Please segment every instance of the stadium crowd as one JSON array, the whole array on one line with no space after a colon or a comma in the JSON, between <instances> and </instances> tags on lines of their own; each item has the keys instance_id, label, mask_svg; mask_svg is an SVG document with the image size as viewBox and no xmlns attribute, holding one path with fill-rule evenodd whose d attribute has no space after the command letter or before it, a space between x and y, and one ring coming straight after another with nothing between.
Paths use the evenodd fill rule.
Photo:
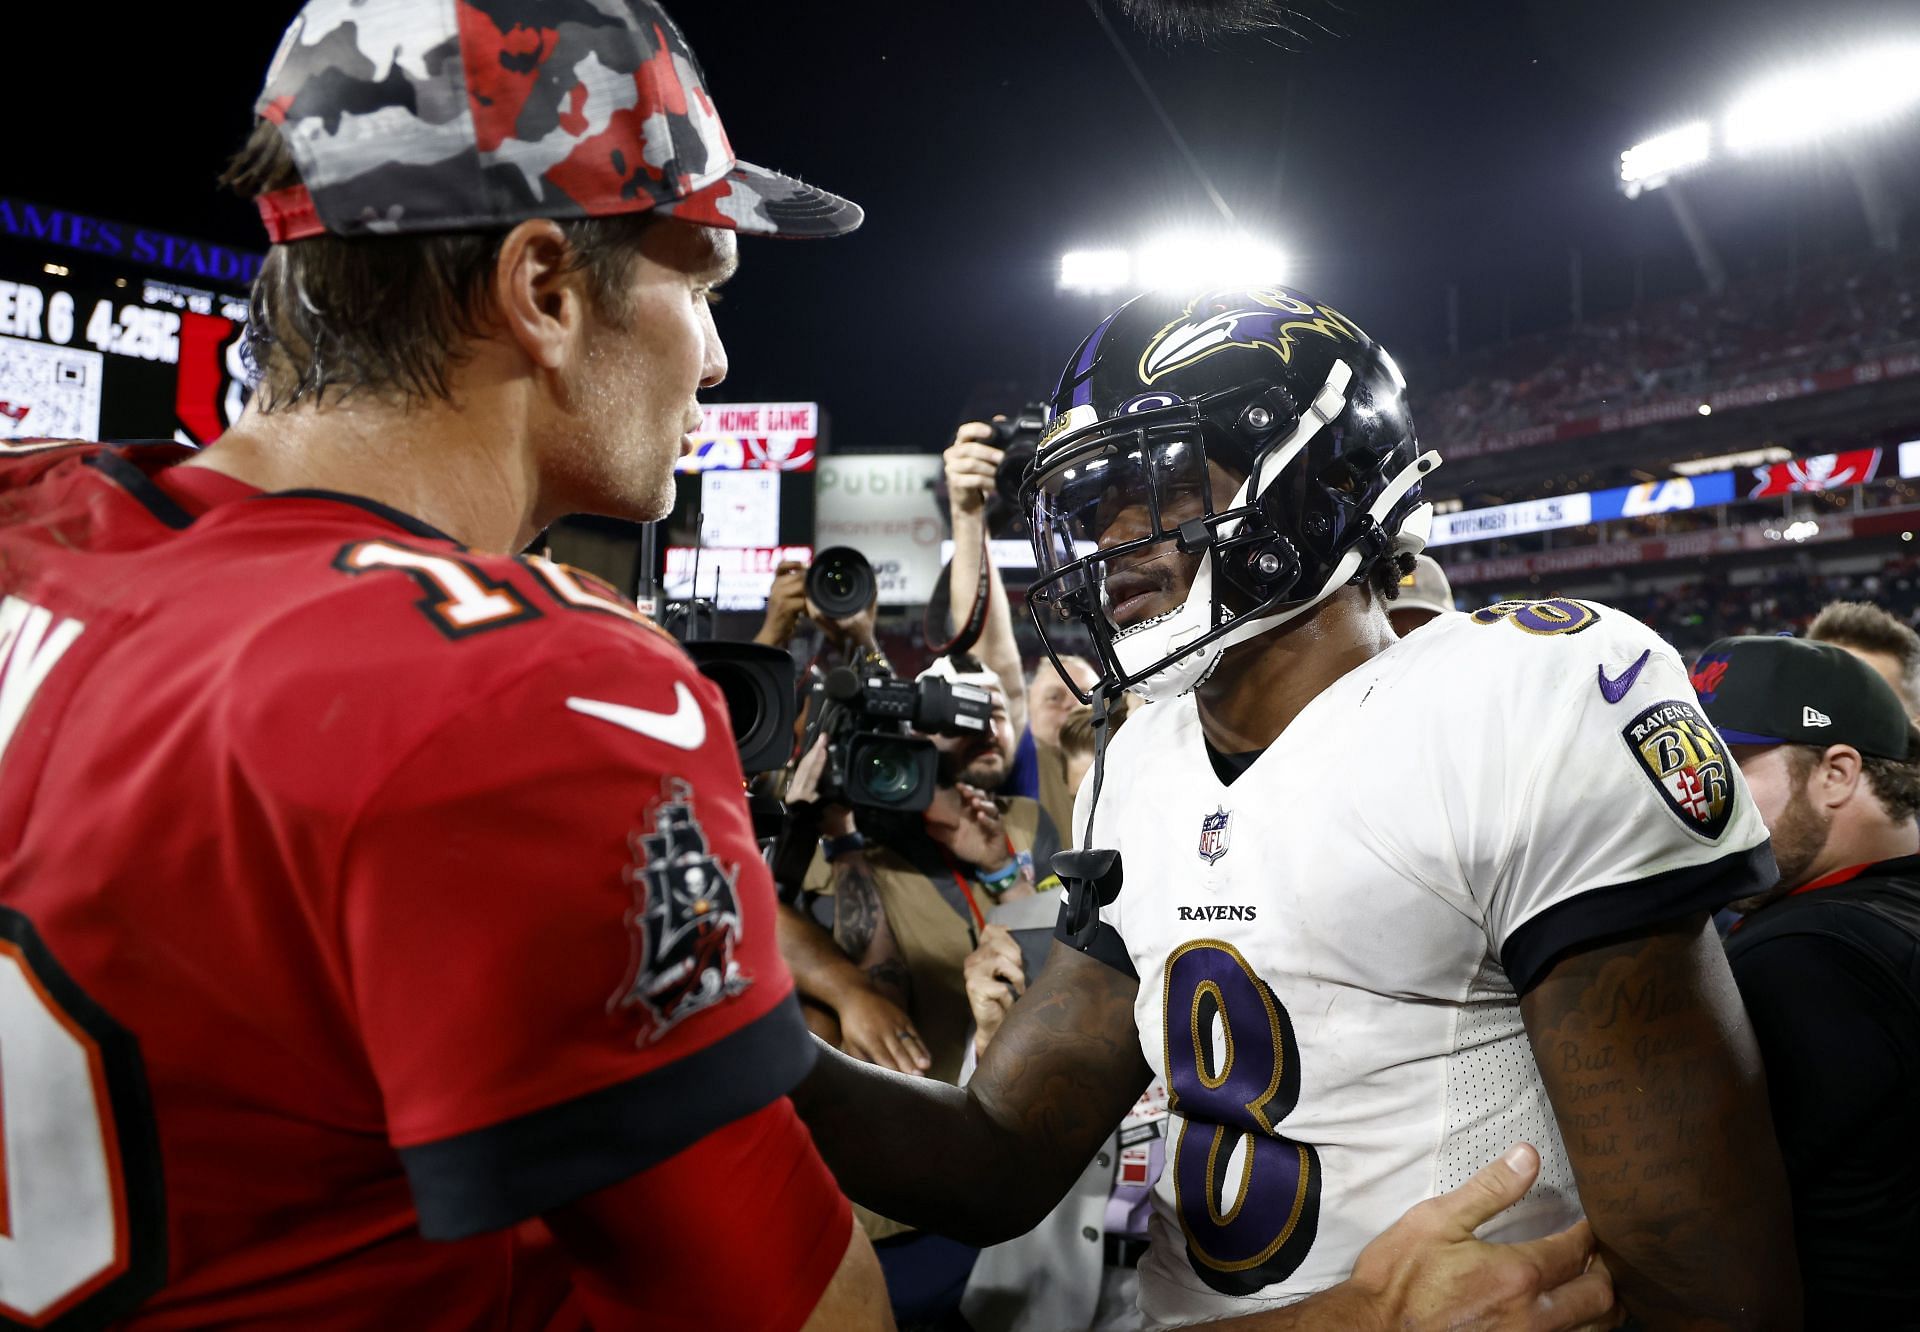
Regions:
<instances>
[{"instance_id":1,"label":"stadium crowd","mask_svg":"<svg viewBox=\"0 0 1920 1332\"><path fill-rule=\"evenodd\" d=\"M1782 633L1803 634L1824 606L1834 601L1863 601L1875 604L1907 626L1920 626L1920 556L1891 558L1876 572L1821 574L1790 565L1761 571L1757 580L1734 582L1725 572L1716 572L1673 586L1641 594L1626 593L1609 598L1609 602L1653 627L1691 659L1712 640L1731 636Z\"/></svg>"},{"instance_id":2,"label":"stadium crowd","mask_svg":"<svg viewBox=\"0 0 1920 1332\"><path fill-rule=\"evenodd\" d=\"M1452 387L1423 389L1416 404L1425 438L1444 452L1448 444L1518 429L1585 417L1676 394L1704 394L1760 379L1839 368L1920 339L1920 254L1850 256L1809 265L1796 274L1764 273L1736 279L1718 296L1692 295L1519 338L1429 368L1423 381Z\"/></svg>"}]
</instances>

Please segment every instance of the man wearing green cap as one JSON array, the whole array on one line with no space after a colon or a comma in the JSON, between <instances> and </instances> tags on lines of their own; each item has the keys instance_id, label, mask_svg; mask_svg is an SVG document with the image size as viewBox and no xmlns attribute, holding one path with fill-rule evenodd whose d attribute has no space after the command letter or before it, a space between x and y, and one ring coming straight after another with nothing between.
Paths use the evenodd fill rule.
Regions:
<instances>
[{"instance_id":1,"label":"man wearing green cap","mask_svg":"<svg viewBox=\"0 0 1920 1332\"><path fill-rule=\"evenodd\" d=\"M1738 904L1746 912L1727 937L1728 956L1765 1058L1773 1117L1791 1180L1808 1328L1911 1327L1920 1309L1920 1275L1909 1258L1920 1238L1920 1169L1911 1148L1920 1117L1920 778L1920 737L1892 689L1872 667L1836 645L1776 637L1721 639L1704 653L1691 674L1706 712L1730 745L1770 831L1781 878L1770 892Z\"/></svg>"}]
</instances>

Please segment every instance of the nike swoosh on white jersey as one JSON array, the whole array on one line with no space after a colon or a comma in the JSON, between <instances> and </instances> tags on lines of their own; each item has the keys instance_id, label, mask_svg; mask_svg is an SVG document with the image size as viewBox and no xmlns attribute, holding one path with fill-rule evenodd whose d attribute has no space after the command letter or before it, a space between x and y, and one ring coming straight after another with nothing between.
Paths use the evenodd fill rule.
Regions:
<instances>
[{"instance_id":1,"label":"nike swoosh on white jersey","mask_svg":"<svg viewBox=\"0 0 1920 1332\"><path fill-rule=\"evenodd\" d=\"M676 710L670 713L650 710L581 697L569 697L565 702L569 709L609 722L666 744L688 751L696 750L704 744L706 737L706 721L697 701L685 683L675 681Z\"/></svg>"}]
</instances>

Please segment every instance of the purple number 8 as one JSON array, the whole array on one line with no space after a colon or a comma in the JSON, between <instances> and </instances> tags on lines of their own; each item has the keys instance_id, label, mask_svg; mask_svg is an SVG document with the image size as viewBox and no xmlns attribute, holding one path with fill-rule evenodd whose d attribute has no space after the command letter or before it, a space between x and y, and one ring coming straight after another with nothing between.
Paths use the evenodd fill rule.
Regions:
<instances>
[{"instance_id":1,"label":"purple number 8","mask_svg":"<svg viewBox=\"0 0 1920 1332\"><path fill-rule=\"evenodd\" d=\"M1320 1163L1314 1147L1282 1137L1274 1126L1293 1110L1300 1092L1300 1071L1290 1018L1271 991L1230 944L1200 939L1175 949L1166 966L1164 1050L1170 1109L1176 1118L1171 1163L1177 1207L1191 1265L1208 1287L1235 1296L1249 1295L1289 1275L1299 1267L1315 1240L1321 1183ZM1225 1178L1236 1147L1243 1148L1237 1179Z\"/></svg>"}]
</instances>

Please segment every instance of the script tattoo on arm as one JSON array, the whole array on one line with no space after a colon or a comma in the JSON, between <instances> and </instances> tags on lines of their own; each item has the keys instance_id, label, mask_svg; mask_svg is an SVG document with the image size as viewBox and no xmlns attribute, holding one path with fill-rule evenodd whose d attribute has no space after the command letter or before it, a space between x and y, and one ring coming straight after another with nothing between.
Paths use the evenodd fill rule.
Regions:
<instances>
[{"instance_id":1,"label":"script tattoo on arm","mask_svg":"<svg viewBox=\"0 0 1920 1332\"><path fill-rule=\"evenodd\" d=\"M1799 1327L1800 1294L1785 1176L1770 1120L1764 1074L1754 1037L1717 938L1704 916L1696 915L1646 934L1568 955L1521 1000L1523 1017L1589 1217L1623 1305L1647 1330Z\"/></svg>"},{"instance_id":2,"label":"script tattoo on arm","mask_svg":"<svg viewBox=\"0 0 1920 1332\"><path fill-rule=\"evenodd\" d=\"M1152 1075L1140 1052L1133 1013L1137 981L1056 942L1047 963L1013 1007L967 1088L956 1088L875 1068L822 1047L814 1072L793 1097L822 1154L849 1196L884 1215L976 1244L995 1243L1029 1231L1061 1198L1148 1084Z\"/></svg>"}]
</instances>

